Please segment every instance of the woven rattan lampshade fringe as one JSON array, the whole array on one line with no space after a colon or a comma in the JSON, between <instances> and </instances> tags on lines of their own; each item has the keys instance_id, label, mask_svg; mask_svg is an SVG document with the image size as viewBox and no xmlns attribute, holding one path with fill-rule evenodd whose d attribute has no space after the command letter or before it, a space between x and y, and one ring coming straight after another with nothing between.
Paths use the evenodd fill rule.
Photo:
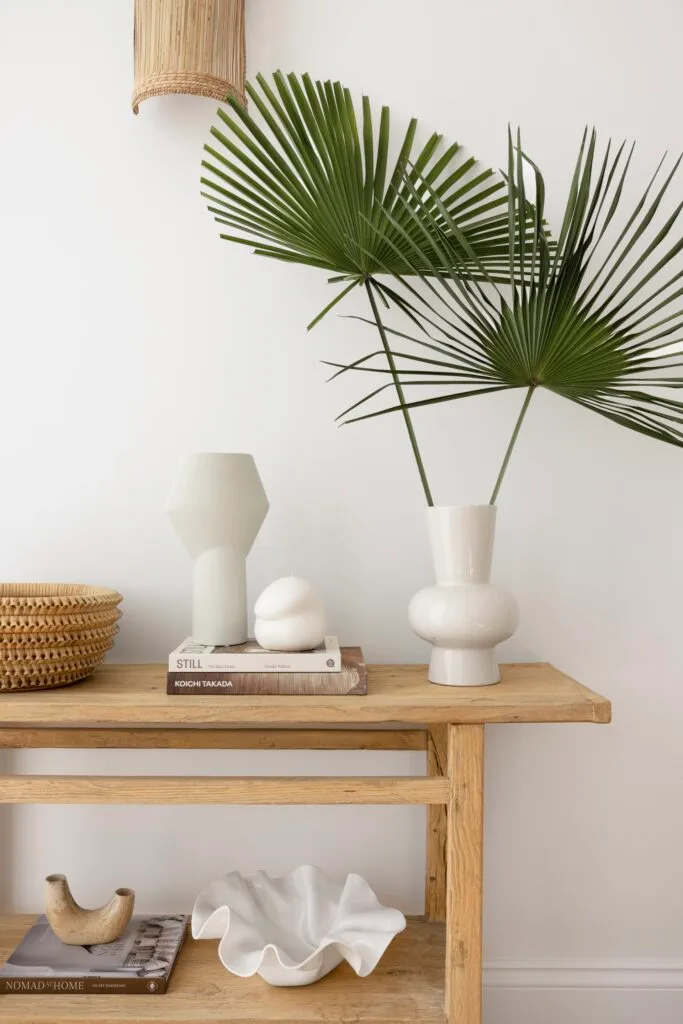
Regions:
<instances>
[{"instance_id":1,"label":"woven rattan lampshade fringe","mask_svg":"<svg viewBox=\"0 0 683 1024\"><path fill-rule=\"evenodd\" d=\"M202 96L226 102L229 95L241 102L245 103L245 95L232 86L227 84L222 79L209 75L190 73L169 72L150 76L140 82L136 96L136 105L144 100L152 97L173 94L188 94ZM138 112L137 106L133 109Z\"/></svg>"},{"instance_id":2,"label":"woven rattan lampshade fringe","mask_svg":"<svg viewBox=\"0 0 683 1024\"><path fill-rule=\"evenodd\" d=\"M193 94L223 100L230 96L245 104L245 23L244 0L135 0L135 31L134 36L135 80L132 103L134 113L138 113L139 105L145 98L175 93Z\"/></svg>"}]
</instances>

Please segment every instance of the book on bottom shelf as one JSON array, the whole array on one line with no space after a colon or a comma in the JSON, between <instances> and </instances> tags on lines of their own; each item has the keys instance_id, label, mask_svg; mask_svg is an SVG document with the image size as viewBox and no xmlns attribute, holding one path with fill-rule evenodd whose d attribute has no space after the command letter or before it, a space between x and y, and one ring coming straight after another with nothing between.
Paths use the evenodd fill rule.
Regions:
<instances>
[{"instance_id":1,"label":"book on bottom shelf","mask_svg":"<svg viewBox=\"0 0 683 1024\"><path fill-rule=\"evenodd\" d=\"M195 672L284 673L329 673L341 671L342 665L341 652L337 637L328 635L318 647L308 651L285 652L265 650L253 639L234 645L213 646L201 644L191 638L187 638L169 655L168 672L185 673Z\"/></svg>"},{"instance_id":2,"label":"book on bottom shelf","mask_svg":"<svg viewBox=\"0 0 683 1024\"><path fill-rule=\"evenodd\" d=\"M123 935L114 942L81 946L62 943L51 929L45 915L41 914L0 970L0 994L164 994L187 931L187 915L136 916L132 918Z\"/></svg>"},{"instance_id":3,"label":"book on bottom shelf","mask_svg":"<svg viewBox=\"0 0 683 1024\"><path fill-rule=\"evenodd\" d=\"M295 696L318 695L339 696L367 694L367 670L360 647L341 647L341 670L337 672L247 672L186 671L182 672L169 671L167 678L167 693L174 695L288 695Z\"/></svg>"}]
</instances>

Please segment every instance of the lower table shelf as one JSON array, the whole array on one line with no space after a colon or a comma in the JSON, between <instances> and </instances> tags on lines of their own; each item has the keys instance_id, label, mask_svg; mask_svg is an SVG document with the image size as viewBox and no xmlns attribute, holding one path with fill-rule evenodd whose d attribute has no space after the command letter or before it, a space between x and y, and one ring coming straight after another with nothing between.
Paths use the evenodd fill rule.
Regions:
<instances>
[{"instance_id":1,"label":"lower table shelf","mask_svg":"<svg viewBox=\"0 0 683 1024\"><path fill-rule=\"evenodd\" d=\"M411 917L407 930L395 939L374 973L365 979L359 979L345 963L321 981L307 988L272 988L258 978L240 979L228 974L217 959L217 942L187 940L173 975L168 993L158 996L0 995L0 1024L105 1024L124 1021L128 1024L212 1024L219 1021L231 1024L268 1024L278 1022L300 1024L348 1024L361 1020L366 1024L444 1024L444 976L445 926ZM0 962L4 962L34 919L25 916L0 917Z\"/></svg>"}]
</instances>

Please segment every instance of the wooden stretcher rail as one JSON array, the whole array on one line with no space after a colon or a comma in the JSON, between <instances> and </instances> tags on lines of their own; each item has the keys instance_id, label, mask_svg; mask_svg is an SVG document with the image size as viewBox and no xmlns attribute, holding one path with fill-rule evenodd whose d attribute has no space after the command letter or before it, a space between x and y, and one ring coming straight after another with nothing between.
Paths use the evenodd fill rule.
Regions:
<instances>
[{"instance_id":1,"label":"wooden stretcher rail","mask_svg":"<svg viewBox=\"0 0 683 1024\"><path fill-rule=\"evenodd\" d=\"M445 804L448 798L449 780L443 777L190 777L82 776L42 776L0 776L0 804L217 804Z\"/></svg>"},{"instance_id":2,"label":"wooden stretcher rail","mask_svg":"<svg viewBox=\"0 0 683 1024\"><path fill-rule=\"evenodd\" d=\"M418 729L255 729L201 729L167 728L163 729L61 728L0 728L0 748L74 748L182 749L273 749L332 750L355 749L401 751L426 750L426 731Z\"/></svg>"}]
</instances>

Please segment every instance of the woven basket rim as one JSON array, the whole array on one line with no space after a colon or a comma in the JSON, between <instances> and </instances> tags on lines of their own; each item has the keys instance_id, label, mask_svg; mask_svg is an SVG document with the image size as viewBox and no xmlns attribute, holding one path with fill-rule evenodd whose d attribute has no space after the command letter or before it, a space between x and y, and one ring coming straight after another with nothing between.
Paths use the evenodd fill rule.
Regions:
<instances>
[{"instance_id":1,"label":"woven basket rim","mask_svg":"<svg viewBox=\"0 0 683 1024\"><path fill-rule=\"evenodd\" d=\"M109 606L115 606L123 599L121 594L113 589L85 584L65 583L21 582L17 583L0 583L0 613L10 609L17 609L24 614L31 614L34 608L37 615L53 609L58 612L70 608L77 610L103 610Z\"/></svg>"},{"instance_id":2,"label":"woven basket rim","mask_svg":"<svg viewBox=\"0 0 683 1024\"><path fill-rule=\"evenodd\" d=\"M116 605L104 605L84 606L70 612L68 608L57 608L54 615L47 609L37 609L35 614L27 613L25 609L0 608L0 632L5 628L13 628L24 623L30 628L37 628L41 622L49 626L54 625L55 630L62 628L82 625L88 627L109 623L118 620L122 614Z\"/></svg>"}]
</instances>

